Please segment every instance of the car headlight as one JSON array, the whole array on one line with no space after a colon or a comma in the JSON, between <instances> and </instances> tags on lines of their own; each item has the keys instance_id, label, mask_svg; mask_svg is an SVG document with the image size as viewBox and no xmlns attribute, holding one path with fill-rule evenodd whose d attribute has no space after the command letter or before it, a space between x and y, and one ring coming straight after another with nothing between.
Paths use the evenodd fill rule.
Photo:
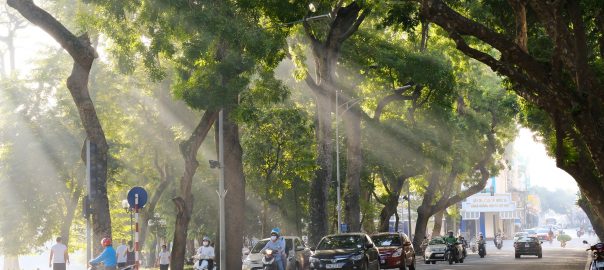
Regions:
<instances>
[{"instance_id":1,"label":"car headlight","mask_svg":"<svg viewBox=\"0 0 604 270\"><path fill-rule=\"evenodd\" d=\"M428 246L425 250L425 253L431 253L432 251L433 250L429 247Z\"/></svg>"},{"instance_id":2,"label":"car headlight","mask_svg":"<svg viewBox=\"0 0 604 270\"><path fill-rule=\"evenodd\" d=\"M400 257L402 254L403 250L404 249L400 248L398 249L393 253L392 257Z\"/></svg>"},{"instance_id":3,"label":"car headlight","mask_svg":"<svg viewBox=\"0 0 604 270\"><path fill-rule=\"evenodd\" d=\"M364 256L363 254L357 254L359 255L354 255L350 257L352 260L357 261L361 260L365 257Z\"/></svg>"},{"instance_id":4,"label":"car headlight","mask_svg":"<svg viewBox=\"0 0 604 270\"><path fill-rule=\"evenodd\" d=\"M310 263L316 264L314 263L320 263L320 259L319 259L315 257L310 257Z\"/></svg>"}]
</instances>

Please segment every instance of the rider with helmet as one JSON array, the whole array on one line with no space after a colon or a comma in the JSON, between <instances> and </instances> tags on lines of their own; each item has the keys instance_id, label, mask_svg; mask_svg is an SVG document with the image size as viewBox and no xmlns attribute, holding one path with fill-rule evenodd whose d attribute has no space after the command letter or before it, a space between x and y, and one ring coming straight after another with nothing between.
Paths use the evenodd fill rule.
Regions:
<instances>
[{"instance_id":1,"label":"rider with helmet","mask_svg":"<svg viewBox=\"0 0 604 270\"><path fill-rule=\"evenodd\" d=\"M214 246L213 248L210 244L210 238L206 236L205 236L202 241L202 245L198 250L198 254L200 258L199 263L200 267L203 261L203 260L207 260L208 264L208 268L209 270L213 269L213 267L215 255Z\"/></svg>"},{"instance_id":2,"label":"rider with helmet","mask_svg":"<svg viewBox=\"0 0 604 270\"><path fill-rule=\"evenodd\" d=\"M458 255L458 249L456 245L458 244L458 240L454 235L453 231L449 231L448 234L448 236L444 237L443 241L444 240L446 244L450 245L452 253L455 259Z\"/></svg>"},{"instance_id":3,"label":"rider with helmet","mask_svg":"<svg viewBox=\"0 0 604 270\"><path fill-rule=\"evenodd\" d=\"M101 263L103 263L106 270L116 270L117 262L117 258L115 249L112 246L112 242L110 238L104 238L101 240L101 244L104 248L103 252L96 258L91 260L89 263L91 265L97 265Z\"/></svg>"},{"instance_id":4,"label":"rider with helmet","mask_svg":"<svg viewBox=\"0 0 604 270\"><path fill-rule=\"evenodd\" d=\"M282 237L280 237L280 228L275 228L271 230L271 235L270 239L262 250L263 253L265 249L270 249L274 251L274 255L275 261L279 270L284 270L286 262L285 250L286 246L285 239Z\"/></svg>"}]
</instances>

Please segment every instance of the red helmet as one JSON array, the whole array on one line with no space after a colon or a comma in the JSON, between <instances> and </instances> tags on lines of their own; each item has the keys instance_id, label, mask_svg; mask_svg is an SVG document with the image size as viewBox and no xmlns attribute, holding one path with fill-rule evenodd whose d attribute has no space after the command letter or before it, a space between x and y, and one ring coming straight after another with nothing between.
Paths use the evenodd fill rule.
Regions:
<instances>
[{"instance_id":1,"label":"red helmet","mask_svg":"<svg viewBox=\"0 0 604 270\"><path fill-rule=\"evenodd\" d=\"M104 247L112 245L112 242L110 238L103 238L101 241L102 246Z\"/></svg>"}]
</instances>

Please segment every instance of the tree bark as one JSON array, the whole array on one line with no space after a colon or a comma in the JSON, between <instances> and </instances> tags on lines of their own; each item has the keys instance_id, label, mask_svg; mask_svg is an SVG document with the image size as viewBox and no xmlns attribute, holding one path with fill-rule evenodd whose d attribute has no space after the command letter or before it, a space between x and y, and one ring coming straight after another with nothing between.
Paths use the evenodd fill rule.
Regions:
<instances>
[{"instance_id":1,"label":"tree bark","mask_svg":"<svg viewBox=\"0 0 604 270\"><path fill-rule=\"evenodd\" d=\"M151 190L153 190L151 199L148 202L146 206L141 213L140 236L139 245L144 248L145 242L149 231L148 222L152 219L155 212L155 209L162 195L167 188L169 184L174 182L174 178L172 166L166 163L162 167L159 163L157 155L154 161L154 165L160 177L160 181L159 185L155 188Z\"/></svg>"},{"instance_id":2,"label":"tree bark","mask_svg":"<svg viewBox=\"0 0 604 270\"><path fill-rule=\"evenodd\" d=\"M74 178L73 182L75 182L73 190L68 200L66 200L66 215L61 226L60 233L62 238L62 242L67 246L69 246L70 234L71 228L75 215L76 209L78 208L79 200L81 196L82 190L80 184Z\"/></svg>"},{"instance_id":3,"label":"tree bark","mask_svg":"<svg viewBox=\"0 0 604 270\"><path fill-rule=\"evenodd\" d=\"M97 147L91 158L96 162L93 164L95 173L93 181L95 185L92 189L95 194L91 203L92 207L93 242L98 244L103 237L111 237L111 222L106 184L107 178L107 157L108 147L103 130L88 91L88 83L90 71L94 60L98 56L95 50L91 45L90 40L86 34L77 37L67 29L51 15L34 4L32 0L7 0L8 5L20 12L26 19L40 27L57 41L71 56L74 61L72 72L67 81L67 86L78 110L81 121L89 140ZM93 245L95 253L100 253L100 245Z\"/></svg>"},{"instance_id":4,"label":"tree bark","mask_svg":"<svg viewBox=\"0 0 604 270\"><path fill-rule=\"evenodd\" d=\"M335 71L341 47L345 40L355 33L369 12L367 8L359 15L362 9L355 1L345 7L338 6L334 11L335 17L332 21L324 41L319 40L314 34L308 23L304 21L304 28L307 36L310 40L316 68L316 77L313 81L309 74L305 80L315 96L316 111L317 163L318 168L315 172L315 177L311 183L309 241L312 245L316 245L319 241L328 231L328 222L327 197L329 184L332 180L333 162L333 146L332 142L333 134L331 119L331 113L333 109L333 99L336 89Z\"/></svg>"},{"instance_id":5,"label":"tree bark","mask_svg":"<svg viewBox=\"0 0 604 270\"><path fill-rule=\"evenodd\" d=\"M170 263L172 269L181 270L184 268L188 228L191 217L193 202L193 196L191 191L192 181L199 164L197 160L197 153L201 145L205 139L212 125L218 116L218 112L214 111L206 111L202 118L190 137L185 141L181 142L179 146L181 154L185 161L185 167L183 175L180 182L180 195L172 199L176 208L176 217Z\"/></svg>"},{"instance_id":6,"label":"tree bark","mask_svg":"<svg viewBox=\"0 0 604 270\"><path fill-rule=\"evenodd\" d=\"M442 225L442 220L444 215L444 211L439 211L441 212L436 213L434 223L432 233L433 238L435 236L441 235Z\"/></svg>"},{"instance_id":7,"label":"tree bark","mask_svg":"<svg viewBox=\"0 0 604 270\"><path fill-rule=\"evenodd\" d=\"M347 138L346 142L347 150L347 157L346 186L344 194L345 204L345 219L350 229L349 232L359 232L361 228L360 221L360 183L363 160L362 161L361 138L361 120L360 115L348 111L345 115L344 121L346 130Z\"/></svg>"},{"instance_id":8,"label":"tree bark","mask_svg":"<svg viewBox=\"0 0 604 270\"><path fill-rule=\"evenodd\" d=\"M232 109L225 109L224 118L224 142L225 190L229 192L226 195L225 204L226 242L226 246L224 250L229 251L226 257L226 265L221 265L220 269L242 269L242 264L241 255L240 251L243 246L243 236L245 220L245 178L243 172L243 165L242 160L243 152L240 144L239 129L238 125L230 119Z\"/></svg>"},{"instance_id":9,"label":"tree bark","mask_svg":"<svg viewBox=\"0 0 604 270\"><path fill-rule=\"evenodd\" d=\"M397 207L399 203L400 194L406 179L405 177L398 177L389 181L383 181L386 186L386 182L390 182L387 188L387 199L383 203L383 207L380 213L379 224L378 230L382 232L389 232L390 219L397 211Z\"/></svg>"},{"instance_id":10,"label":"tree bark","mask_svg":"<svg viewBox=\"0 0 604 270\"><path fill-rule=\"evenodd\" d=\"M598 213L596 213L594 209L586 198L581 198L578 200L578 204L581 208L586 214L591 223L594 230L599 239L604 239L604 219L602 219Z\"/></svg>"}]
</instances>

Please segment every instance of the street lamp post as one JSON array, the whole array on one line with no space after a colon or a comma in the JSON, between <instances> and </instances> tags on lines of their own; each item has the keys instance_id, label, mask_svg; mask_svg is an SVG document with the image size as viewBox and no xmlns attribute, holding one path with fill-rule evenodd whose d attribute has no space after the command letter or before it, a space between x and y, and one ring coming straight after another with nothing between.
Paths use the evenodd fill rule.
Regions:
<instances>
[{"instance_id":1,"label":"street lamp post","mask_svg":"<svg viewBox=\"0 0 604 270\"><path fill-rule=\"evenodd\" d=\"M226 264L226 247L225 216L225 201L224 201L227 191L225 191L224 180L224 174L225 170L224 165L224 143L223 122L224 118L223 114L223 110L220 110L219 115L218 123L219 135L219 148L218 161L214 160L209 160L210 168L220 168L219 190L217 191L219 198L219 253L220 251L219 264L220 268L223 268Z\"/></svg>"},{"instance_id":2,"label":"street lamp post","mask_svg":"<svg viewBox=\"0 0 604 270\"><path fill-rule=\"evenodd\" d=\"M124 199L122 202L122 207L130 216L130 226L131 236L131 240L132 242L134 237L133 234L133 213L132 208L131 208L127 199Z\"/></svg>"}]
</instances>

